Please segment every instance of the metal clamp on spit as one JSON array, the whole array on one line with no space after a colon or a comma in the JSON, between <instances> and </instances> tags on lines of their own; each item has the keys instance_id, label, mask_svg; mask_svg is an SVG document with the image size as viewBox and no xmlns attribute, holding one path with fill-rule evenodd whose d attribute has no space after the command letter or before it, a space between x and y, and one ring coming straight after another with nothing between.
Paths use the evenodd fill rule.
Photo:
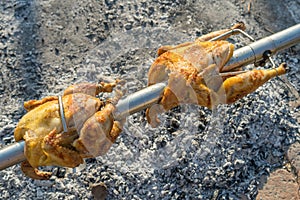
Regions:
<instances>
[{"instance_id":1,"label":"metal clamp on spit","mask_svg":"<svg viewBox=\"0 0 300 200\"><path fill-rule=\"evenodd\" d=\"M83 83L70 86L64 92L59 105L57 97L47 97L41 100L33 100L23 103L28 113L22 117L15 130L14 134L17 142L0 150L0 166L1 170L21 162L22 171L29 177L37 179L48 179L51 173L39 171L37 167L46 165L69 167L75 167L82 163L84 158L95 157L105 154L122 131L122 123L127 116L147 108L146 114L148 122L153 126L157 126L159 122L156 115L184 103L195 104L211 108L219 104L229 104L256 90L260 86L273 77L286 73L285 63L274 69L257 69L246 71L241 70L243 66L253 63L262 63L270 56L281 50L288 48L300 42L300 24L294 26L275 34L252 43L234 51L234 45L224 40L233 35L243 32L246 26L242 23L238 23L231 28L210 33L200 37L193 42L189 42L173 46L164 46L158 49L158 57L150 68L148 76L148 87L124 98L115 88L120 83L119 79L112 83L102 83L97 84ZM117 93L115 97L104 102L95 97L100 93L113 91ZM63 127L60 114L63 110L67 127Z\"/></svg>"}]
</instances>

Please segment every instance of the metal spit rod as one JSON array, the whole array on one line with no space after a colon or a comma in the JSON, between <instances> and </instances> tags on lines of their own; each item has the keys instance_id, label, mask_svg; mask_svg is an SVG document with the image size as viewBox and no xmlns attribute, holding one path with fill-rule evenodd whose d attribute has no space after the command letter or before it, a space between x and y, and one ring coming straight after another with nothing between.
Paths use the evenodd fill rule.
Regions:
<instances>
[{"instance_id":1,"label":"metal spit rod","mask_svg":"<svg viewBox=\"0 0 300 200\"><path fill-rule=\"evenodd\" d=\"M235 51L232 57L223 69L223 71L230 71L233 69L240 67L245 66L252 63L257 63L265 59L266 54L267 52L268 56L273 55L278 52L282 50L286 49L300 42L300 24L298 24L279 32L259 40L241 48Z\"/></svg>"},{"instance_id":2,"label":"metal spit rod","mask_svg":"<svg viewBox=\"0 0 300 200\"><path fill-rule=\"evenodd\" d=\"M231 59L223 69L226 71L229 71L235 68L258 62L264 59L265 53L268 52L268 54L272 55L281 50L286 49L300 42L300 23L294 26L272 35L252 43L235 51ZM132 114L140 111L158 102L165 87L167 83L160 83L148 87L141 90L135 93L129 95L125 98L120 100L116 106L115 118L122 118L128 116ZM25 160L24 151L25 142L22 141L17 143L12 144L0 150L0 170L4 169L19 163Z\"/></svg>"}]
</instances>

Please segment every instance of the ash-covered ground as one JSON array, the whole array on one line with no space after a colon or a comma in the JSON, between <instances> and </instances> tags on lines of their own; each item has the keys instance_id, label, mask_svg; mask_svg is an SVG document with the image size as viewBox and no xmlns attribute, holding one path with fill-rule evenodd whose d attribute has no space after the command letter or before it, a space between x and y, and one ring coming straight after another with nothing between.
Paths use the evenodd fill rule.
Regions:
<instances>
[{"instance_id":1,"label":"ash-covered ground","mask_svg":"<svg viewBox=\"0 0 300 200\"><path fill-rule=\"evenodd\" d=\"M277 78L269 82L258 90L232 105L224 105L213 111L197 106L185 105L161 115L162 124L154 130L146 123L144 111L128 117L122 134L104 157L86 160L86 168L74 173L61 168L45 168L54 171L54 176L48 181L34 181L23 175L18 164L0 172L0 195L2 199L92 199L102 194L98 190L93 194L93 184L104 183L107 188L107 199L255 199L259 190L266 184L266 179L273 171L286 165L286 152L290 145L299 141L299 105L294 106L290 103L300 98L294 95L299 92L300 50L298 45L274 57L275 63L286 62L291 71L285 76L293 86L290 90L286 83ZM19 120L25 113L23 102L32 99L39 99L46 96L61 94L64 88L76 82L87 81L112 80L117 77L126 80L125 88L129 94L147 86L147 72L156 55L156 49L160 46L194 40L198 36L217 30L229 27L237 21L243 21L247 27L247 33L258 39L287 28L300 22L300 1L288 0L277 1L257 0L198 1L180 0L148 1L144 0L130 1L104 0L61 1L55 0L32 1L9 0L0 2L0 60L1 64L0 95L0 144L1 148L14 142L13 131ZM248 40L240 36L235 36L230 40L238 47L247 44Z\"/></svg>"}]
</instances>

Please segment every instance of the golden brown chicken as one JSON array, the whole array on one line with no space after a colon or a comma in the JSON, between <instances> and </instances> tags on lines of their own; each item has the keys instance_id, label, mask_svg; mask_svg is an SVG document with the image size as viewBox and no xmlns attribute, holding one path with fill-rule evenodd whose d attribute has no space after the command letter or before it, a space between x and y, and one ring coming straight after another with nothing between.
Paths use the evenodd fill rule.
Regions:
<instances>
[{"instance_id":1,"label":"golden brown chicken","mask_svg":"<svg viewBox=\"0 0 300 200\"><path fill-rule=\"evenodd\" d=\"M24 173L31 178L40 179L48 179L51 174L47 172L42 172L36 169L40 166L52 166L75 167L82 163L84 158L95 157L105 154L121 132L121 123L115 120L113 115L116 102L122 96L118 93L114 100L103 102L94 96L102 92L112 92L119 81L113 83L104 83L96 84L84 83L73 85L66 89L62 98L63 112L62 116L58 97L47 97L41 100L33 100L23 103L28 113L22 117L15 130L14 136L16 141L25 140L25 156L27 160L21 166ZM151 106L146 112L148 120L152 126L156 126L159 122L155 119L158 114L184 103L196 104L210 108L219 104L232 103L255 90L271 78L285 73L285 68L283 64L276 69L264 70L253 70L245 72L239 71L223 74L223 67L232 56L234 49L234 45L224 40L218 41L207 41L229 30L225 29L202 36L195 41L174 46L163 46L158 51L158 57L149 70L148 85L163 82L168 83L158 104ZM245 29L244 24L240 23L231 28ZM63 117L68 130L64 130Z\"/></svg>"},{"instance_id":2,"label":"golden brown chicken","mask_svg":"<svg viewBox=\"0 0 300 200\"><path fill-rule=\"evenodd\" d=\"M234 45L224 40L216 41L207 41L230 30L229 28L202 36L193 42L185 43L175 46L169 46L161 47L158 51L158 57L150 68L148 76L148 86L160 82L167 82L167 86L164 91L161 99L158 103L147 109L146 113L148 122L154 127L158 125L157 115L181 104L196 104L210 108L220 104L229 104L234 102L248 94L254 91L260 86L270 79L274 77L285 73L285 64L280 65L277 69L269 69L253 70L244 72L238 71L223 73L223 68L232 56L234 49ZM238 23L231 29L245 29L244 23Z\"/></svg>"},{"instance_id":3,"label":"golden brown chicken","mask_svg":"<svg viewBox=\"0 0 300 200\"><path fill-rule=\"evenodd\" d=\"M22 171L28 176L35 179L48 179L52 173L39 171L36 167L43 166L52 166L75 167L82 163L84 158L95 157L105 154L121 132L121 125L119 121L115 121L113 116L114 106L120 95L115 97L112 102L105 103L94 97L101 92L112 92L118 81L114 83L102 83L98 84L84 83L73 85L66 89L62 97L62 101L65 119L67 127L67 131L63 132L63 125L59 106L58 97L47 97L41 100L31 100L24 103L24 107L29 112L22 117L15 130L14 135L16 141L25 140L25 156L27 160L21 164Z\"/></svg>"}]
</instances>

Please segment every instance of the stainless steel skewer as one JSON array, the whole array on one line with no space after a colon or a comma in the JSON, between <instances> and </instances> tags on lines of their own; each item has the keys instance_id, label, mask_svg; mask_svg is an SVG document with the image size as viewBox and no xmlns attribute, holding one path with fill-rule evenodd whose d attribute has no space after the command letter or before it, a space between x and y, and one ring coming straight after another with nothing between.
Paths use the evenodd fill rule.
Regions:
<instances>
[{"instance_id":1,"label":"stainless steel skewer","mask_svg":"<svg viewBox=\"0 0 300 200\"><path fill-rule=\"evenodd\" d=\"M240 67L245 66L252 63L257 63L264 59L268 59L269 56L274 54L280 51L288 48L300 42L300 24L298 24L279 32L259 40L241 48L235 51L232 58L230 60L223 68L223 71L230 71L236 68Z\"/></svg>"},{"instance_id":2,"label":"stainless steel skewer","mask_svg":"<svg viewBox=\"0 0 300 200\"><path fill-rule=\"evenodd\" d=\"M222 70L229 71L238 67L244 66L249 64L258 62L264 59L266 52L268 55L272 55L281 50L286 49L300 42L300 23L294 26L257 41L250 44L235 51L233 56L226 66ZM125 98L120 100L116 106L115 118L120 118L125 117L132 114L140 111L158 102L165 87L167 83L159 83L143 89L135 93L129 95ZM17 143L12 144L0 150L0 170L4 169L19 163L25 160L24 151L24 146L26 142L22 141Z\"/></svg>"}]
</instances>

